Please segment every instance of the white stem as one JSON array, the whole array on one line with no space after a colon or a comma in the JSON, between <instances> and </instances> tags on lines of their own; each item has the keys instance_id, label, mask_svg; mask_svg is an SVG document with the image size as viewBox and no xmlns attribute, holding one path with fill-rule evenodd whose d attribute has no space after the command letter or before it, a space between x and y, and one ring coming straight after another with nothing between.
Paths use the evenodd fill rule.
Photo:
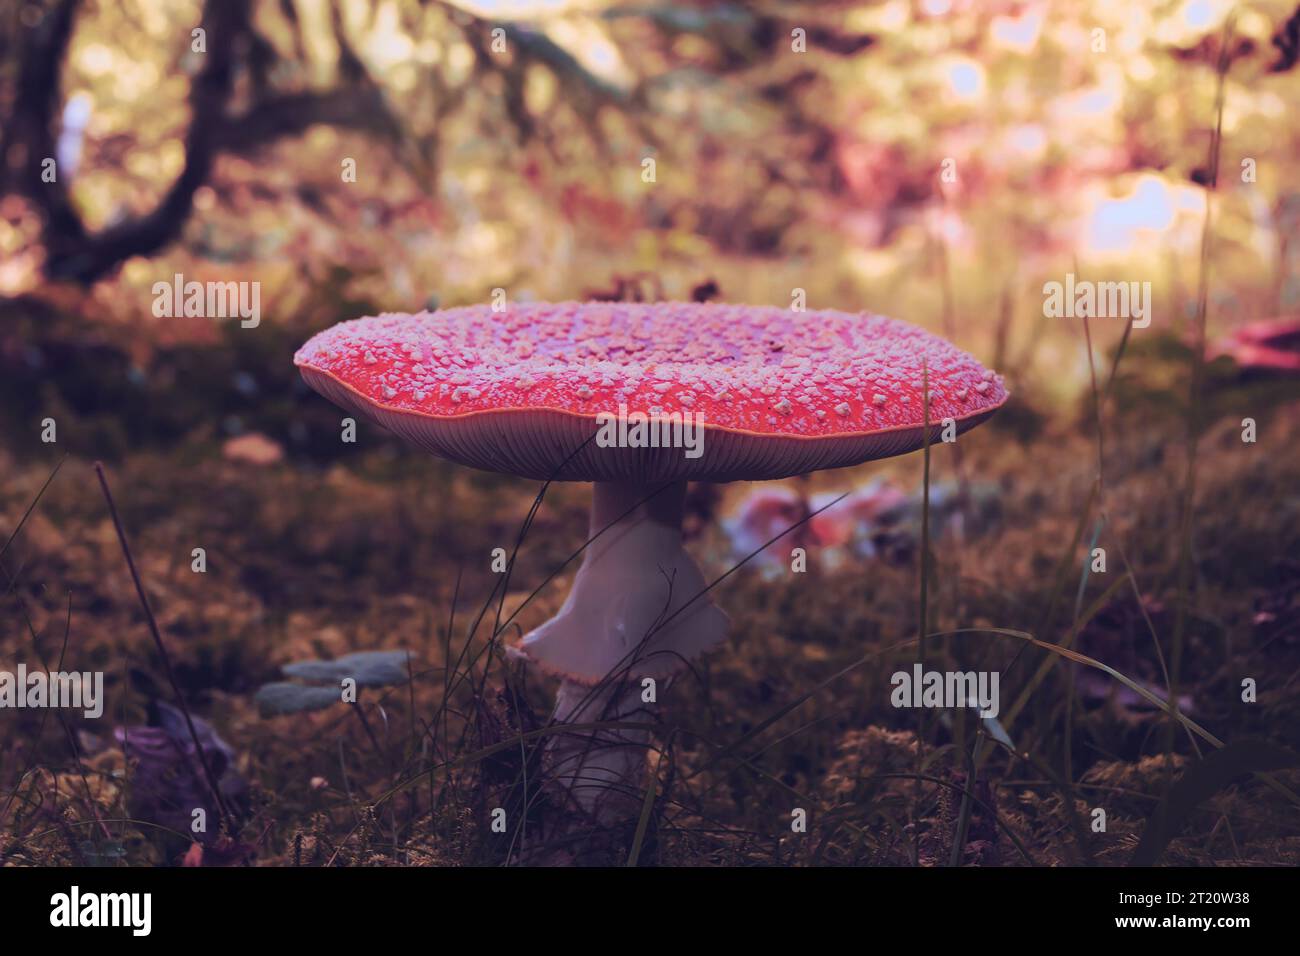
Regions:
<instances>
[{"instance_id":1,"label":"white stem","mask_svg":"<svg viewBox=\"0 0 1300 956\"><path fill-rule=\"evenodd\" d=\"M698 567L681 545L681 525L686 483L663 485L603 482L594 486L589 544L566 601L555 617L524 637L517 649L524 657L558 676L590 684L621 677L666 677L685 668L686 664L725 639L727 619L705 593L706 583Z\"/></svg>"},{"instance_id":2,"label":"white stem","mask_svg":"<svg viewBox=\"0 0 1300 956\"><path fill-rule=\"evenodd\" d=\"M529 662L563 678L554 717L559 724L619 720L652 721L655 703L642 703L643 693L658 699L659 684L725 638L728 618L709 600L701 571L681 545L681 523L686 489L684 481L667 485L603 482L594 486L589 545L566 601L555 617L524 637L514 652ZM555 777L584 810L604 818L626 809L618 795L638 788L644 769L649 732L617 729L557 735L547 747L548 766Z\"/></svg>"},{"instance_id":3,"label":"white stem","mask_svg":"<svg viewBox=\"0 0 1300 956\"><path fill-rule=\"evenodd\" d=\"M617 727L557 733L548 739L544 759L548 779L562 798L598 822L608 824L634 816L640 801L650 734L648 729ZM557 724L578 724L604 722L648 723L654 721L653 705L643 703L639 685L612 683L602 687L593 687L565 679L557 693L554 720Z\"/></svg>"}]
</instances>

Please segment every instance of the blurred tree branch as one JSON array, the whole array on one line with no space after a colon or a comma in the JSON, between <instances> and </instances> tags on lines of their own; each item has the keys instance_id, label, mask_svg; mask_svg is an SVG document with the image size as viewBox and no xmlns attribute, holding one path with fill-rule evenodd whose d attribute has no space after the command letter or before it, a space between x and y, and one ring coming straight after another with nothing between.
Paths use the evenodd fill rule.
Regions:
<instances>
[{"instance_id":1,"label":"blurred tree branch","mask_svg":"<svg viewBox=\"0 0 1300 956\"><path fill-rule=\"evenodd\" d=\"M46 159L56 156L56 129L62 100L59 76L73 34L79 0L57 0L19 42L3 41L20 52L15 88L7 100L6 135L0 143L0 191L25 194L42 214L46 275L88 285L109 274L130 257L156 252L180 236L192 210L195 192L209 180L216 160L223 152L247 153L318 124L368 130L395 142L402 139L401 127L386 104L381 90L364 75L351 70L348 83L330 91L261 95L243 114L231 115L238 71L248 69L259 91L264 90L274 50L255 33L251 17L251 0L206 0L201 23L207 37L202 69L193 79L189 97L191 120L184 137L185 161L180 174L152 210L92 234L72 203L66 175L47 182L42 175Z\"/></svg>"},{"instance_id":2,"label":"blurred tree branch","mask_svg":"<svg viewBox=\"0 0 1300 956\"><path fill-rule=\"evenodd\" d=\"M184 159L179 173L147 210L93 229L72 189L73 170L60 168L50 182L47 163L58 155L65 128L62 80L83 11L91 32L102 28L103 11L77 0L47 0L9 6L0 13L0 195L22 195L38 215L45 277L88 285L113 274L130 257L152 255L183 237L199 190L211 182L221 155L249 156L319 125L362 131L405 157L405 168L429 195L442 145L466 130L448 122L456 114L478 109L478 130L510 134L520 145L538 141L562 167L573 162L576 140L592 146L614 168L612 152L662 148L663 142L680 140L685 126L715 149L717 138L704 115L672 116L672 135L654 121L663 112L659 100L678 91L681 78L691 72L713 78L768 69L781 45L788 43L792 20L733 2L706 10L669 5L627 7L590 14L593 20L628 23L622 30L638 48L637 70L613 81L549 34L544 24L485 18L448 0L414 0L396 9L408 37L434 41L442 55L415 63L418 81L395 92L381 63L367 59L378 7L373 1L354 11L339 0L327 0L322 17L306 17L296 0L203 0L201 19L207 47L184 58L200 64L188 87L189 120L180 134ZM757 96L771 113L784 115L788 133L808 155L825 154L835 137L800 101L814 101L815 73L778 67L775 77L765 75ZM873 41L812 21L806 27L810 42L833 53L852 55ZM331 86L320 90L304 78L319 72L306 33L314 29L334 48ZM703 54L674 78L674 45L683 32L694 35ZM755 155L754 167L772 183L787 182L788 148L778 156ZM548 74L554 91L543 106L530 96L537 74ZM462 45L472 56L469 78L447 53ZM760 228L764 248L784 229L783 220ZM601 122L615 114L633 135L622 137ZM742 207L725 221L744 225L753 215ZM116 133L123 151L137 140L130 130ZM755 96L743 87L728 94L740 101ZM188 48L188 23L173 28ZM97 144L103 156L109 137L99 134Z\"/></svg>"}]
</instances>

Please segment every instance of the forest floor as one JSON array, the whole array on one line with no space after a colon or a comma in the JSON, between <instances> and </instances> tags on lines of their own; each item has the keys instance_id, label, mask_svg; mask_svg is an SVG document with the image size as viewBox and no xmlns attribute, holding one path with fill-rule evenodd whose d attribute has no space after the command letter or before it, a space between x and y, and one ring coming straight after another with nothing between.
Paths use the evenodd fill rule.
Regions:
<instances>
[{"instance_id":1,"label":"forest floor","mask_svg":"<svg viewBox=\"0 0 1300 956\"><path fill-rule=\"evenodd\" d=\"M154 358L145 376L113 342L26 328L0 343L0 434L0 547L34 508L0 558L0 665L104 672L107 707L99 721L47 710L0 711L0 857L6 865L67 863L321 865L492 865L512 860L538 802L518 781L535 754L493 746L545 723L554 682L505 661L499 647L551 615L563 601L586 526L587 488L552 485L524 538L502 599L506 618L558 567L561 571L493 642L494 607L472 631L478 612L502 593L490 553L513 548L540 486L437 462L364 425L356 445L338 443L338 414L293 378L288 338L255 356L178 349ZM751 561L719 584L714 599L732 618L728 644L661 691L652 762L656 792L644 837L615 833L613 856L666 865L1127 864L1140 849L1167 864L1300 864L1299 772L1254 774L1249 740L1300 747L1300 389L1284 383L1243 383L1212 368L1200 420L1189 579L1180 584L1181 498L1187 471L1185 408L1167 398L1172 367L1158 353L1127 356L1103 418L1105 481L1099 492L1097 428L1088 411L1036 409L1033 394L961 440L960 472L949 447L933 449L934 482L968 479L993 492L979 520L936 522L928 597L928 666L1001 673L1001 724L1015 751L975 735L975 721L892 706L890 676L918 658L920 547L831 562L811 548L807 572ZM254 695L292 662L400 648L413 654L405 681L361 690L359 702L285 716L263 716ZM105 470L181 691L221 785L226 822L199 775L187 734L163 705L176 703L92 465L99 457ZM738 560L720 520L748 491L732 485L713 495L696 488L689 546L712 580ZM1206 734L1178 722L1110 674L1027 643L1026 635L1088 655L1156 693L1176 666L1180 710ZM1170 790L1216 748L1208 733L1239 755L1198 808L1182 807ZM814 477L814 490L843 489L884 474L909 491L920 488L921 455ZM191 807L209 811L207 832L193 834ZM1242 442L1242 417L1257 420L1257 442ZM57 442L39 441L44 417L56 420ZM491 829L494 807L507 807L506 833ZM1105 572L1090 570L1094 547L1106 550Z\"/></svg>"}]
</instances>

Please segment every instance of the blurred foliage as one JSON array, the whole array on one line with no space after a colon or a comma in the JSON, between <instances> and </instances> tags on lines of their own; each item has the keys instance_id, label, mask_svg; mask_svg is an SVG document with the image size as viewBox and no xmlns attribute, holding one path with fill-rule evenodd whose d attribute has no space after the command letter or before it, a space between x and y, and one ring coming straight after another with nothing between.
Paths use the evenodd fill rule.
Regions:
<instances>
[{"instance_id":1,"label":"blurred foliage","mask_svg":"<svg viewBox=\"0 0 1300 956\"><path fill-rule=\"evenodd\" d=\"M1156 323L1134 341L1181 338L1193 310L1219 44L1231 5L1211 0L1147 4L932 0L815 4L448 3L393 0L47 1L9 4L0 20L0 350L16 441L29 442L35 408L118 408L124 413L86 444L87 453L112 455L150 436L174 442L199 413L183 404L143 399L184 380L203 398L210 426L230 435L257 424L300 447L307 442L286 354L312 331L357 314L484 301L497 286L514 299L643 295L685 299L704 286L722 300L788 304L795 289L806 289L809 307L869 308L936 328L1010 376L1023 404L1005 424L1032 435L1034 415L1074 399L1091 375L1078 324L1041 318L1041 285L1066 273L1153 282ZM1223 168L1216 199L1211 334L1300 304L1300 173L1293 162L1300 136L1286 117L1300 99L1300 73L1291 63L1292 6L1282 0L1237 6L1226 86ZM189 280L259 281L264 322L255 330L212 319L154 318L152 286L179 273ZM1120 337L1119 323L1100 321L1090 330L1099 367ZM40 181L44 155L58 156L57 182ZM206 29L206 52L194 53L191 30ZM643 160L655 160L655 182L642 181Z\"/></svg>"},{"instance_id":2,"label":"blurred foliage","mask_svg":"<svg viewBox=\"0 0 1300 956\"><path fill-rule=\"evenodd\" d=\"M990 347L1004 297L1016 319L1009 348L1040 331L1021 316L1044 280L1073 266L1155 276L1169 329L1183 320L1176 302L1195 267L1219 34L1230 5L1212 0L1150 4L926 0L874 3L676 4L234 0L228 3L49 0L8 5L1 99L17 122L6 123L0 291L29 292L46 276L116 277L93 290L97 319L147 325L151 283L172 276L262 280L270 313L288 320L336 269L356 303L394 309L482 300L495 285L517 297L579 297L617 272L653 271L675 297L711 275L731 300L788 303L792 287L808 288L811 307L866 307L928 321L941 312L971 347ZM1300 134L1285 119L1300 90L1300 70L1283 71L1288 2L1242 4L1227 92L1225 171L1219 233L1223 288L1242 314L1296 304L1300 291L1285 243L1300 185L1293 162ZM59 189L86 236L118 237L121 257L96 266L70 252L64 213L28 172L41 144L60 156ZM50 130L49 142L28 141L21 71L63 19L68 26L51 101L31 122ZM128 238L160 212L177 236L138 256ZM207 53L191 52L190 30L208 28ZM1257 182L1239 182L1241 159L1256 161ZM656 159L656 183L641 181L644 158ZM962 295L943 305L943 272ZM356 161L356 182L343 182L343 160ZM794 30L805 32L806 53L792 51ZM1075 345L1047 335L1050 353ZM956 181L940 178L950 160Z\"/></svg>"}]
</instances>

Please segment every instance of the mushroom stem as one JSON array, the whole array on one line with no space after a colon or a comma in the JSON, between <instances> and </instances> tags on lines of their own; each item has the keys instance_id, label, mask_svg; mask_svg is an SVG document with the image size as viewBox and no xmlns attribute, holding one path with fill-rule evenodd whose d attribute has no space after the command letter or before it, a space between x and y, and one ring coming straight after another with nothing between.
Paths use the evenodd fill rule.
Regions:
<instances>
[{"instance_id":1,"label":"mushroom stem","mask_svg":"<svg viewBox=\"0 0 1300 956\"><path fill-rule=\"evenodd\" d=\"M662 681L725 638L727 617L709 601L702 572L682 547L681 527L686 483L597 482L594 487L589 543L567 599L556 616L523 638L517 649L519 656L563 678L554 715L555 723L648 722L654 719ZM601 822L610 822L635 811L650 733L638 728L604 728L555 734L546 748L546 765L553 780L578 807Z\"/></svg>"},{"instance_id":2,"label":"mushroom stem","mask_svg":"<svg viewBox=\"0 0 1300 956\"><path fill-rule=\"evenodd\" d=\"M556 733L549 739L545 753L546 774L562 800L598 822L610 825L633 815L638 804L650 738L649 730L630 726ZM623 723L647 723L654 720L653 705L643 702L640 685L624 681L594 687L566 678L557 692L553 721L558 724Z\"/></svg>"},{"instance_id":3,"label":"mushroom stem","mask_svg":"<svg viewBox=\"0 0 1300 956\"><path fill-rule=\"evenodd\" d=\"M621 524L629 526L645 521L654 521L675 533L679 544L687 485L686 481L655 483L601 481L594 483L589 536L594 539L601 535L592 545L593 549L599 547L604 529L609 526L608 534L616 533L615 525Z\"/></svg>"}]
</instances>

